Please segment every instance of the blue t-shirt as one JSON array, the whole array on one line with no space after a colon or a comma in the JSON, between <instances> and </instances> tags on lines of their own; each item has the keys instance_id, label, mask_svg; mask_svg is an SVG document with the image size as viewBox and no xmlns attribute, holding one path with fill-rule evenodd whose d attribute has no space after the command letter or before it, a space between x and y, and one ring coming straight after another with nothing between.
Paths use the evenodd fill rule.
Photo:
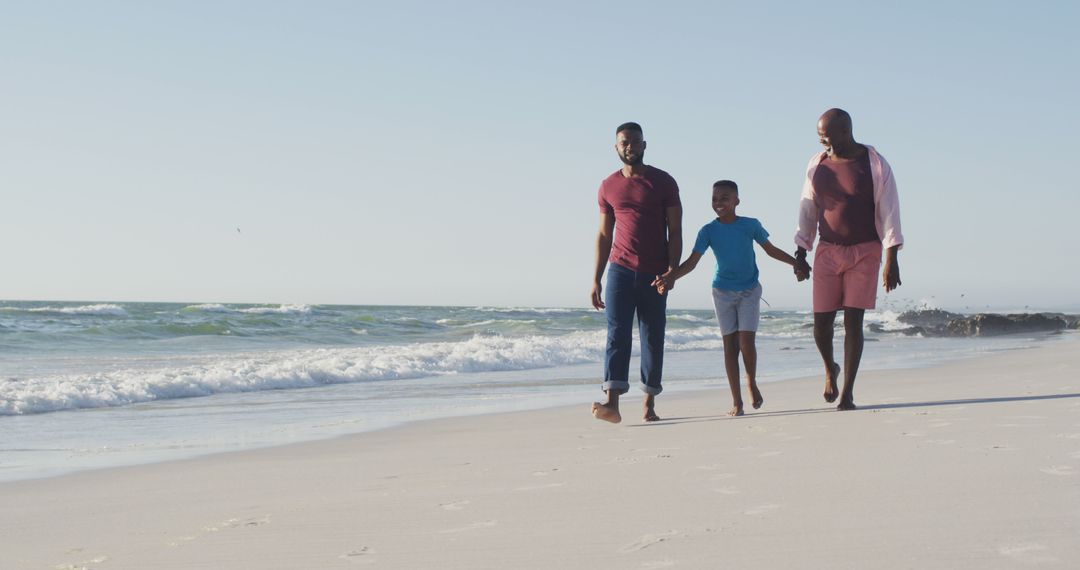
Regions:
<instances>
[{"instance_id":1,"label":"blue t-shirt","mask_svg":"<svg viewBox=\"0 0 1080 570\"><path fill-rule=\"evenodd\" d=\"M745 217L737 217L733 223L723 223L716 219L701 228L692 251L702 254L711 248L718 263L712 287L724 290L739 291L750 289L758 285L759 272L756 263L753 241L763 245L767 242L769 234L757 219Z\"/></svg>"}]
</instances>

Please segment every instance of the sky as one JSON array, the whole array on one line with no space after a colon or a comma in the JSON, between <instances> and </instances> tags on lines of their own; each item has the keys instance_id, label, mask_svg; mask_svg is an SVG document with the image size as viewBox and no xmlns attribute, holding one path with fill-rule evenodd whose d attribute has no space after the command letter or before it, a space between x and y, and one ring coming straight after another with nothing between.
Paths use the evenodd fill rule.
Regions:
<instances>
[{"instance_id":1,"label":"sky","mask_svg":"<svg viewBox=\"0 0 1080 570\"><path fill-rule=\"evenodd\" d=\"M1068 170L1078 149L1080 85L1080 4L1073 2L802 2L107 2L0 2L0 299L587 307L591 286L600 181L619 168L613 128L625 121L641 122L648 145L645 161L675 176L684 206L685 255L701 225L711 220L711 182L730 178L741 185L739 214L760 219L776 245L790 251L806 163L819 148L814 125L822 111L838 106L852 113L856 140L875 146L892 165L899 188L905 244L900 256L902 287L879 298L879 307L933 306L958 310L1080 307L1077 226L1080 186ZM810 286L758 250L764 297L773 308L809 309ZM670 307L709 308L712 262L709 256L671 292Z\"/></svg>"}]
</instances>

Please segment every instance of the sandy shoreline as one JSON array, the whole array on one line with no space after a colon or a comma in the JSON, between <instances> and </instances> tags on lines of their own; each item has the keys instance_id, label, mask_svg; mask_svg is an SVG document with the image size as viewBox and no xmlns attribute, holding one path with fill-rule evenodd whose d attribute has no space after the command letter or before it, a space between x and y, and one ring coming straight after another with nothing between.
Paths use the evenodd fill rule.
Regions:
<instances>
[{"instance_id":1,"label":"sandy shoreline","mask_svg":"<svg viewBox=\"0 0 1080 570\"><path fill-rule=\"evenodd\" d=\"M710 568L731 564L753 568L953 568L1074 567L1080 553L1080 338L917 370L868 371L860 375L857 412L839 413L821 401L819 378L765 384L764 412L734 419L722 415L730 403L723 389L660 397L658 411L669 420L652 426L638 423L638 398L626 399L626 423L614 427L589 418L587 401L575 407L430 421L330 440L150 465L110 469L0 485L0 568L543 568Z\"/></svg>"}]
</instances>

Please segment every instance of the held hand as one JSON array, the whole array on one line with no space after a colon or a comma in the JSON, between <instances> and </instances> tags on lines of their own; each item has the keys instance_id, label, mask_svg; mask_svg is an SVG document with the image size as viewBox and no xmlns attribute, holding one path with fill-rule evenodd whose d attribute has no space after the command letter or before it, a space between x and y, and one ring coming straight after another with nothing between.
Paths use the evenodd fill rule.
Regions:
<instances>
[{"instance_id":1,"label":"held hand","mask_svg":"<svg viewBox=\"0 0 1080 570\"><path fill-rule=\"evenodd\" d=\"M661 295L665 295L668 291L673 290L675 281L671 276L672 270L670 269L662 275L657 276L651 284L652 286L656 287L658 291Z\"/></svg>"},{"instance_id":2,"label":"held hand","mask_svg":"<svg viewBox=\"0 0 1080 570\"><path fill-rule=\"evenodd\" d=\"M660 295L665 295L669 288L665 282L662 276L658 276L651 282L651 286L655 287Z\"/></svg>"},{"instance_id":3,"label":"held hand","mask_svg":"<svg viewBox=\"0 0 1080 570\"><path fill-rule=\"evenodd\" d=\"M794 272L798 282L800 282L808 279L811 272L811 267L806 260L804 256L800 258L796 258L796 262L794 265Z\"/></svg>"},{"instance_id":4,"label":"held hand","mask_svg":"<svg viewBox=\"0 0 1080 570\"><path fill-rule=\"evenodd\" d=\"M882 275L883 285L888 293L890 292L898 287L902 284L900 277L899 263L891 258L886 258Z\"/></svg>"},{"instance_id":5,"label":"held hand","mask_svg":"<svg viewBox=\"0 0 1080 570\"><path fill-rule=\"evenodd\" d=\"M591 293L591 302L593 307L597 310L603 310L605 307L602 297L602 285L598 282L594 284Z\"/></svg>"}]
</instances>

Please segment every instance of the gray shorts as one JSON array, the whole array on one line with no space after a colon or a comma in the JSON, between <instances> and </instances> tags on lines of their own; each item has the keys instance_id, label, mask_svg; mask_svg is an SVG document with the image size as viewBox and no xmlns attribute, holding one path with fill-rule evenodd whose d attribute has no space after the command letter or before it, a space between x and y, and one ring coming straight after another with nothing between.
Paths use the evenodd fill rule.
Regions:
<instances>
[{"instance_id":1,"label":"gray shorts","mask_svg":"<svg viewBox=\"0 0 1080 570\"><path fill-rule=\"evenodd\" d=\"M713 288L713 298L716 314L721 331L724 336L740 331L757 331L760 317L760 301L763 287L759 284L752 288L740 291L731 291Z\"/></svg>"}]
</instances>

